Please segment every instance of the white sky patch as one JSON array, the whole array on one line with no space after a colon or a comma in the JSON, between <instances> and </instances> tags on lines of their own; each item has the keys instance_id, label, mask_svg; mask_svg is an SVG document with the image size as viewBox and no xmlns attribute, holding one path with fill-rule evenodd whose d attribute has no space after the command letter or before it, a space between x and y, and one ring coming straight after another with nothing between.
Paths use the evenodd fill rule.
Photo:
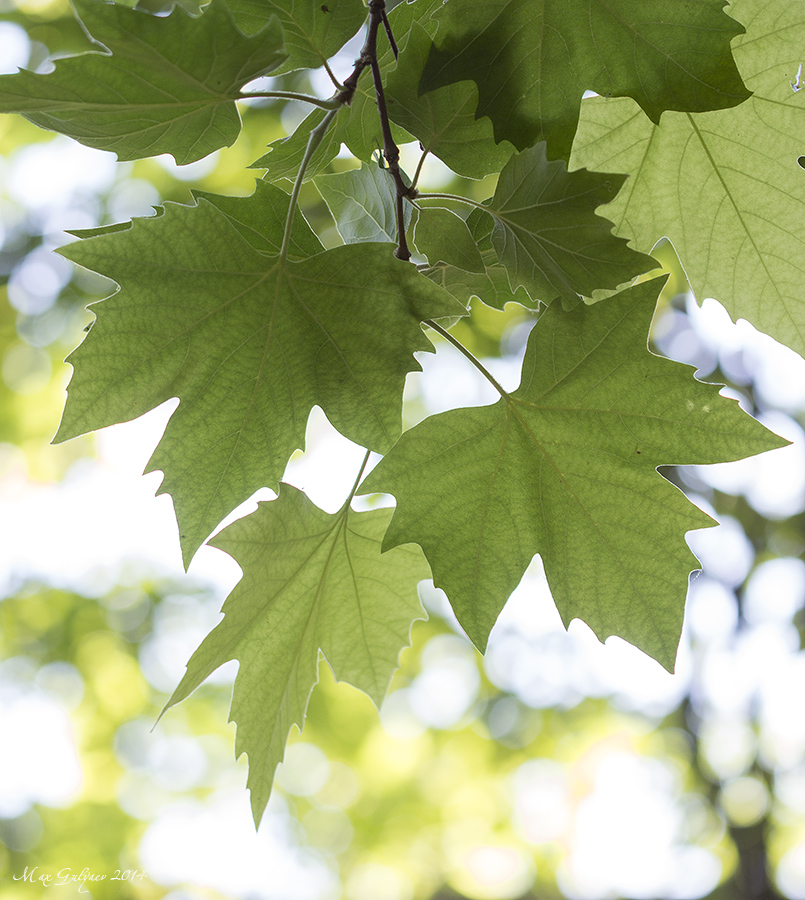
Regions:
<instances>
[{"instance_id":1,"label":"white sky patch","mask_svg":"<svg viewBox=\"0 0 805 900\"><path fill-rule=\"evenodd\" d=\"M17 684L6 675L10 664L0 664L0 817L11 818L24 814L35 802L50 806L65 806L73 801L81 787L83 778L69 717L63 706L43 691Z\"/></svg>"},{"instance_id":2,"label":"white sky patch","mask_svg":"<svg viewBox=\"0 0 805 900\"><path fill-rule=\"evenodd\" d=\"M148 828L140 844L140 856L143 867L154 882L167 886L177 886L185 883L220 891L230 897L254 900L318 900L336 897L337 876L313 854L297 847L288 827L286 813L269 807L259 830L255 832L246 791L216 793L204 803L193 801L170 804Z\"/></svg>"}]
</instances>

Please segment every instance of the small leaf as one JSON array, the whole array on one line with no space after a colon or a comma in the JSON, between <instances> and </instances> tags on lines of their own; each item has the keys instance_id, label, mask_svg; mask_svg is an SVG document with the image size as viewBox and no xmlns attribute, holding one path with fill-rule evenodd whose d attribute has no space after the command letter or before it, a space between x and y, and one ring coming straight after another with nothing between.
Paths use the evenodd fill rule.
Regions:
<instances>
[{"instance_id":1,"label":"small leaf","mask_svg":"<svg viewBox=\"0 0 805 900\"><path fill-rule=\"evenodd\" d=\"M381 555L381 542L392 511L355 512L346 507L332 516L313 505L301 491L283 483L276 501L258 504L257 512L230 525L211 543L233 556L243 570L243 578L223 605L224 620L205 638L188 663L186 674L166 705L167 709L184 699L221 665L236 658L240 664L234 687L230 718L237 723L236 756L249 755L248 785L255 824L259 823L269 797L276 767L283 757L286 740L293 724L302 729L310 693L318 678L319 652L323 653L337 678L365 691L377 705L382 701L403 649L409 645L412 622L427 618L417 594L417 582L429 578L429 570L418 547L401 547Z\"/></svg>"},{"instance_id":2,"label":"small leaf","mask_svg":"<svg viewBox=\"0 0 805 900\"><path fill-rule=\"evenodd\" d=\"M432 266L442 262L469 272L481 273L485 271L484 263L477 245L463 219L448 209L437 207L425 207L420 210L415 231L415 242L417 247L428 259Z\"/></svg>"},{"instance_id":3,"label":"small leaf","mask_svg":"<svg viewBox=\"0 0 805 900\"><path fill-rule=\"evenodd\" d=\"M547 140L551 157L568 159L584 90L591 90L607 97L632 96L655 123L664 110L701 111L735 106L749 97L731 56L730 41L742 31L740 25L723 12L723 0L700 0L694 3L660 0L504 0L449 0L434 17L439 24L434 46L419 87L422 92L472 79L479 88L478 116L490 116L498 140L509 139L519 150Z\"/></svg>"},{"instance_id":4,"label":"small leaf","mask_svg":"<svg viewBox=\"0 0 805 900\"><path fill-rule=\"evenodd\" d=\"M714 523L657 472L657 465L704 464L737 459L787 444L718 393L718 386L695 381L692 368L652 355L645 345L662 278L627 289L603 303L567 311L555 304L542 315L529 337L520 387L492 406L449 411L429 418L405 433L361 486L360 492L385 491L397 497L397 506L383 548L411 541L422 545L437 585L445 590L460 622L481 651L498 614L536 552L541 555L552 594L565 625L578 616L601 638L619 634L672 670L681 630L688 573L698 563L683 540L686 531Z\"/></svg>"},{"instance_id":5,"label":"small leaf","mask_svg":"<svg viewBox=\"0 0 805 900\"><path fill-rule=\"evenodd\" d=\"M420 369L413 352L433 350L419 323L425 318L465 314L460 304L381 244L343 246L305 258L284 260L276 254L288 200L277 187L262 185L251 198L199 198L196 207L167 203L162 217L135 220L129 230L101 235L67 246L63 255L118 282L119 292L94 307L98 321L70 359L75 369L57 442L117 422L131 420L175 396L181 400L147 468L166 473L160 491L173 495L186 563L222 518L260 487L276 485L292 452L303 445L307 418L313 405L320 405L334 426L357 443L383 452L400 434L402 394L406 373ZM294 219L294 252L300 255L316 241L299 212Z\"/></svg>"},{"instance_id":6,"label":"small leaf","mask_svg":"<svg viewBox=\"0 0 805 900\"><path fill-rule=\"evenodd\" d=\"M359 169L337 174L320 176L314 181L335 220L340 235L346 243L381 241L397 243L396 202L396 187L389 172L375 163L362 163ZM410 223L412 211L411 203L406 201L403 206L406 229Z\"/></svg>"},{"instance_id":7,"label":"small leaf","mask_svg":"<svg viewBox=\"0 0 805 900\"><path fill-rule=\"evenodd\" d=\"M234 18L240 28L247 34L258 33L275 14L279 20L285 33L285 44L289 59L277 69L276 75L302 68L319 68L343 46L362 26L366 18L367 10L361 0L329 0L326 4L319 0L295 0L291 3L272 0L227 0Z\"/></svg>"},{"instance_id":8,"label":"small leaf","mask_svg":"<svg viewBox=\"0 0 805 900\"><path fill-rule=\"evenodd\" d=\"M260 32L248 38L236 27L224 0L213 0L200 17L191 18L179 8L166 18L96 0L73 0L77 12L90 36L109 50L111 54L94 52L58 60L53 74L40 75L25 71L0 77L0 112L17 112L43 128L61 132L91 147L115 152L122 161L170 152L180 165L192 162L233 143L240 132L240 118L234 101L245 83L276 69L286 57L281 26L276 18L270 18Z\"/></svg>"},{"instance_id":9,"label":"small leaf","mask_svg":"<svg viewBox=\"0 0 805 900\"><path fill-rule=\"evenodd\" d=\"M591 296L596 289L617 287L638 275L657 267L658 263L649 256L631 250L625 241L612 235L612 222L594 214L596 207L613 200L626 176L589 172L585 169L568 172L563 161L547 161L544 142L535 147L513 157L501 172L494 197L486 207L495 220L491 240L500 262L507 269L512 288L523 286L532 297L548 303L558 295L571 306L578 302L578 295Z\"/></svg>"}]
</instances>

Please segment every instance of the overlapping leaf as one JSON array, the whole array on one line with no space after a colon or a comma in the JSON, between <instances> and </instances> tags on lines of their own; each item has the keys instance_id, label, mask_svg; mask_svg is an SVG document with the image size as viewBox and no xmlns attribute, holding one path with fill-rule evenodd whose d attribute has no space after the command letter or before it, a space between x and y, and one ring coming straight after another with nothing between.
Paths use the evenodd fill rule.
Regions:
<instances>
[{"instance_id":1,"label":"overlapping leaf","mask_svg":"<svg viewBox=\"0 0 805 900\"><path fill-rule=\"evenodd\" d=\"M291 725L302 726L310 693L318 678L319 652L323 653L337 678L364 690L378 705L383 699L403 648L409 645L412 621L427 618L417 596L417 582L430 576L419 547L400 547L381 555L381 542L392 511L355 512L346 507L333 516L318 509L298 490L283 483L277 501L259 504L257 512L232 524L212 542L233 556L243 570L243 578L223 606L224 619L205 639L189 661L186 673L165 708L184 699L223 663L236 658L240 665L234 688L230 719L237 723L236 754L247 753L249 760L248 784L255 823L260 822Z\"/></svg>"},{"instance_id":2,"label":"overlapping leaf","mask_svg":"<svg viewBox=\"0 0 805 900\"><path fill-rule=\"evenodd\" d=\"M377 109L372 77L366 69L360 79L351 105L340 109L336 119L313 154L304 174L305 179L310 179L323 172L340 151L343 142L360 161L369 162L375 152L383 146L383 136ZM326 114L323 110L317 109L308 115L289 137L273 142L268 152L255 162L252 167L269 170L266 178L273 181L294 179L306 150L309 134L322 120ZM441 0L418 0L414 3L401 3L390 12L389 19L397 41L404 45L410 30L415 23L427 20ZM385 40L385 34L380 34L378 62L384 79L396 65L393 53ZM392 122L392 133L398 145L412 140L405 130Z\"/></svg>"},{"instance_id":3,"label":"overlapping leaf","mask_svg":"<svg viewBox=\"0 0 805 900\"><path fill-rule=\"evenodd\" d=\"M255 33L261 30L272 16L276 15L283 27L288 58L277 70L278 74L301 68L319 68L343 46L359 29L366 19L367 11L361 0L329 0L325 3L320 0L285 0L281 3L274 0L227 0L236 22L247 33Z\"/></svg>"},{"instance_id":4,"label":"overlapping leaf","mask_svg":"<svg viewBox=\"0 0 805 900\"><path fill-rule=\"evenodd\" d=\"M497 616L535 553L540 553L555 601L565 623L578 616L602 639L616 633L672 669L681 628L688 573L697 563L683 540L685 531L713 523L657 472L657 465L717 462L739 458L786 444L740 410L737 402L719 397L718 387L694 381L691 368L651 355L645 346L661 278L628 289L602 303L565 312L555 304L540 318L529 339L520 387L493 406L455 410L431 417L404 434L361 487L361 491L385 491L397 497L397 507L383 547L411 541L421 545L433 571L434 583L445 590L459 619L474 643L482 650Z\"/></svg>"},{"instance_id":5,"label":"overlapping leaf","mask_svg":"<svg viewBox=\"0 0 805 900\"><path fill-rule=\"evenodd\" d=\"M729 8L745 25L748 33L736 41L736 58L743 76L755 95L738 109L697 115L667 114L659 128L646 121L629 101L585 100L572 164L631 172L625 188L606 212L616 223L616 232L648 250L660 238L668 235L679 253L694 292L699 298L714 297L723 303L735 319L741 317L803 354L805 349L805 172L796 162L805 149L805 92L799 91L798 77L805 43L805 15L802 5L791 0L740 0Z\"/></svg>"},{"instance_id":6,"label":"overlapping leaf","mask_svg":"<svg viewBox=\"0 0 805 900\"><path fill-rule=\"evenodd\" d=\"M655 123L664 110L697 111L735 106L750 96L741 81L730 52L730 40L742 32L740 26L723 12L723 0L676 3L665 0L548 0L537 4L529 0L449 0L435 17L439 24L434 49L420 83L422 92L465 80L475 81L479 91L478 115L491 117L498 140L508 139L519 149L547 140L551 158L568 158L585 89L610 97L632 96Z\"/></svg>"},{"instance_id":7,"label":"overlapping leaf","mask_svg":"<svg viewBox=\"0 0 805 900\"><path fill-rule=\"evenodd\" d=\"M547 161L544 142L511 158L501 173L494 196L484 208L494 219L491 241L502 265L507 269L512 288L523 286L532 297L548 303L558 296L569 306L578 302L578 295L591 296L596 289L614 288L659 265L650 257L630 249L625 240L611 235L612 223L593 212L598 206L613 199L626 177L621 175L596 173L583 170L568 172L563 160Z\"/></svg>"},{"instance_id":8,"label":"overlapping leaf","mask_svg":"<svg viewBox=\"0 0 805 900\"><path fill-rule=\"evenodd\" d=\"M390 72L387 83L387 102L390 118L420 141L422 148L436 155L456 172L467 177L479 179L500 171L515 149L509 142L495 143L491 119L484 117L477 119L478 89L472 81L453 84L419 95L418 88L431 45L430 36L421 22L413 22L406 43L402 46L397 67Z\"/></svg>"},{"instance_id":9,"label":"overlapping leaf","mask_svg":"<svg viewBox=\"0 0 805 900\"><path fill-rule=\"evenodd\" d=\"M433 266L440 262L474 273L484 273L485 267L479 248L464 220L450 210L439 207L428 207L420 209L415 232L415 240L418 250L425 255Z\"/></svg>"},{"instance_id":10,"label":"overlapping leaf","mask_svg":"<svg viewBox=\"0 0 805 900\"><path fill-rule=\"evenodd\" d=\"M464 269L441 263L425 267L421 271L449 292L465 306L469 307L472 298L476 297L492 308L503 309L508 302L516 302L527 308L535 309L539 307L539 301L531 298L523 287L512 290L506 270L498 264L493 249L481 253L485 271L478 273L470 272Z\"/></svg>"},{"instance_id":11,"label":"overlapping leaf","mask_svg":"<svg viewBox=\"0 0 805 900\"><path fill-rule=\"evenodd\" d=\"M396 188L390 173L376 163L363 163L359 169L336 174L319 176L315 182L333 217L340 235L346 243L379 241L384 242L397 242L396 203ZM409 224L412 212L411 204L406 202L404 209L405 225Z\"/></svg>"},{"instance_id":12,"label":"overlapping leaf","mask_svg":"<svg viewBox=\"0 0 805 900\"><path fill-rule=\"evenodd\" d=\"M42 75L29 72L0 76L0 112L19 112L37 125L66 134L88 146L116 152L122 161L170 152L181 165L197 160L213 151L233 143L240 131L240 118L234 102L244 84L277 68L286 58L281 25L272 17L258 34L246 37L236 26L224 0L213 0L200 17L191 18L179 8L165 18L97 0L75 0L75 7L89 35L112 53L92 52L58 61L54 73Z\"/></svg>"},{"instance_id":13,"label":"overlapping leaf","mask_svg":"<svg viewBox=\"0 0 805 900\"><path fill-rule=\"evenodd\" d=\"M223 517L260 487L276 485L293 450L302 446L308 414L315 403L322 407L335 427L360 444L383 452L400 433L402 389L406 373L420 368L412 353L433 348L420 327L421 319L463 314L460 304L409 265L394 258L387 245L367 244L340 247L305 259L284 261L277 253L288 199L279 189L263 183L251 198L211 200L201 195L193 208L169 203L161 217L134 221L131 228L86 239L65 249L65 256L118 282L121 291L96 307L98 320L71 359L75 368L57 441L135 417L175 396L182 400L148 466L166 473L161 490L173 495L186 562ZM318 243L299 214L295 220L296 254Z\"/></svg>"}]
</instances>

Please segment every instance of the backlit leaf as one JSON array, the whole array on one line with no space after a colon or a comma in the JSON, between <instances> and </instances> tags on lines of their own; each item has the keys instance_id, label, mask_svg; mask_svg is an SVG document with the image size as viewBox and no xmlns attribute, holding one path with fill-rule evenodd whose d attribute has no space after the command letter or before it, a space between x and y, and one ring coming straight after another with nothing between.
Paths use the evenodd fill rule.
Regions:
<instances>
[{"instance_id":1,"label":"backlit leaf","mask_svg":"<svg viewBox=\"0 0 805 900\"><path fill-rule=\"evenodd\" d=\"M112 53L92 52L59 60L52 74L36 74L26 71L0 77L0 112L18 112L41 127L63 133L91 147L115 152L122 161L170 152L179 164L190 163L234 142L240 131L240 118L234 102L245 83L275 70L286 58L281 25L272 17L258 34L246 37L236 26L224 0L213 0L200 17L191 18L179 8L166 18L95 0L75 0L75 8L90 36Z\"/></svg>"},{"instance_id":2,"label":"backlit leaf","mask_svg":"<svg viewBox=\"0 0 805 900\"><path fill-rule=\"evenodd\" d=\"M646 251L665 235L674 243L697 298L717 298L736 320L741 317L801 353L805 353L805 180L805 172L796 162L805 149L805 93L796 88L805 40L805 14L802 5L792 0L740 0L729 8L746 26L747 34L737 40L735 53L742 75L755 95L738 109L694 115L667 114L658 128L645 119L630 101L585 100L572 164L631 172L623 190L606 211L618 233Z\"/></svg>"},{"instance_id":3,"label":"backlit leaf","mask_svg":"<svg viewBox=\"0 0 805 900\"><path fill-rule=\"evenodd\" d=\"M498 614L536 552L541 555L553 597L566 625L578 616L602 639L616 633L672 669L680 636L688 574L698 563L683 540L686 531L714 523L656 471L658 465L724 462L785 445L739 408L736 402L718 396L718 386L696 382L689 367L650 354L645 344L662 278L626 290L604 302L567 311L554 304L540 318L529 337L520 387L492 406L454 410L430 417L406 433L361 486L361 491L385 491L398 498L384 548L411 541L421 545L432 569L435 585L445 590L462 626L482 651Z\"/></svg>"},{"instance_id":4,"label":"backlit leaf","mask_svg":"<svg viewBox=\"0 0 805 900\"><path fill-rule=\"evenodd\" d=\"M408 264L394 258L390 246L377 244L343 246L302 259L283 260L274 251L281 242L287 196L273 186L261 184L253 197L212 201L201 195L196 206L166 204L164 216L135 220L127 231L104 234L66 247L63 254L117 282L121 290L93 308L98 318L82 345L70 358L75 368L57 441L134 418L175 396L181 400L147 468L166 473L160 490L173 495L186 563L222 518L260 487L277 485L290 455L302 445L311 406L320 405L334 426L355 442L383 452L400 434L402 393L406 373L420 369L412 353L433 349L419 324L423 318L464 314L463 306ZM316 242L299 213L294 223L297 253Z\"/></svg>"},{"instance_id":5,"label":"backlit leaf","mask_svg":"<svg viewBox=\"0 0 805 900\"><path fill-rule=\"evenodd\" d=\"M700 111L734 106L750 96L741 81L730 52L730 42L742 28L723 11L723 0L698 0L694 2L669 2L665 0L512 0L451 0L434 17L440 25L420 87L423 92L468 79L477 83L479 94L478 116L490 116L498 140L508 139L519 149L547 140L550 158L568 158L585 89L609 97L632 96L655 123L664 110Z\"/></svg>"},{"instance_id":6,"label":"backlit leaf","mask_svg":"<svg viewBox=\"0 0 805 900\"><path fill-rule=\"evenodd\" d=\"M223 663L237 658L239 665L229 718L237 723L236 754L247 753L249 760L248 786L255 823L259 823L269 797L276 767L282 759L291 725L302 727L310 693L317 681L320 651L337 677L365 691L378 706L383 699L402 650L409 645L413 621L427 618L417 595L417 583L429 577L428 567L418 547L406 546L381 554L381 542L392 511L385 509L357 513L346 507L333 516L317 508L297 489L283 483L276 501L259 504L257 512L232 524L211 543L233 556L243 570L243 577L223 606L224 620L205 638L188 663L186 673L165 709L184 699Z\"/></svg>"}]
</instances>

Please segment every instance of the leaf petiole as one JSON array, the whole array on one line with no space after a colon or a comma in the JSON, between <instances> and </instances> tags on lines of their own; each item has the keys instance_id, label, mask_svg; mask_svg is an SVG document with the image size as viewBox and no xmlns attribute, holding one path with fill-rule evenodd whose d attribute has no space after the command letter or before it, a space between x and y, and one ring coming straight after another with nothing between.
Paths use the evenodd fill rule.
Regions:
<instances>
[{"instance_id":1,"label":"leaf petiole","mask_svg":"<svg viewBox=\"0 0 805 900\"><path fill-rule=\"evenodd\" d=\"M500 394L502 398L509 400L510 396L489 371L466 347L446 330L432 320L428 319L423 323L439 334L459 350L478 370L493 386Z\"/></svg>"},{"instance_id":2,"label":"leaf petiole","mask_svg":"<svg viewBox=\"0 0 805 900\"><path fill-rule=\"evenodd\" d=\"M362 479L371 454L371 450L367 449L359 470L358 474L346 499L340 511L340 512L344 513L348 511L351 503L357 492L360 483Z\"/></svg>"},{"instance_id":3,"label":"leaf petiole","mask_svg":"<svg viewBox=\"0 0 805 900\"><path fill-rule=\"evenodd\" d=\"M339 106L330 110L316 127L310 132L306 149L295 180L289 204L280 254L280 259L284 261L287 257L291 236L293 221L299 195L306 171L311 159L335 116L341 107L341 103Z\"/></svg>"},{"instance_id":4,"label":"leaf petiole","mask_svg":"<svg viewBox=\"0 0 805 900\"><path fill-rule=\"evenodd\" d=\"M235 99L239 100L258 99L282 99L303 102L328 110L338 109L342 105L342 101L337 96L327 99L323 99L310 95L288 91L258 91L254 92L240 92Z\"/></svg>"}]
</instances>

